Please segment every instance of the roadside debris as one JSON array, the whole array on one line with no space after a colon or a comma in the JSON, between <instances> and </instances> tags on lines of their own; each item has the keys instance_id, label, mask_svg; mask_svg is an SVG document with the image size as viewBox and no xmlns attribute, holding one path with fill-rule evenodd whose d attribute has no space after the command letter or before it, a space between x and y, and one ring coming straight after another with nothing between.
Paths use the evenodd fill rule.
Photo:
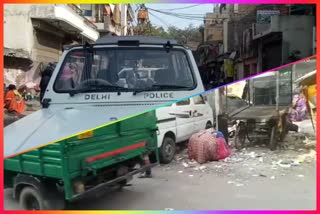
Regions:
<instances>
[{"instance_id":1,"label":"roadside debris","mask_svg":"<svg viewBox=\"0 0 320 214\"><path fill-rule=\"evenodd\" d=\"M208 167L204 166L200 166L199 169L202 170L206 169Z\"/></svg>"},{"instance_id":2,"label":"roadside debris","mask_svg":"<svg viewBox=\"0 0 320 214\"><path fill-rule=\"evenodd\" d=\"M244 184L233 181L229 181L226 183L230 184L234 184L237 188L238 187L244 186Z\"/></svg>"},{"instance_id":3,"label":"roadside debris","mask_svg":"<svg viewBox=\"0 0 320 214\"><path fill-rule=\"evenodd\" d=\"M299 155L297 159L297 160L299 163L303 163L303 162L307 161L307 162L311 160L316 160L316 151L314 150L309 150L311 151L307 154Z\"/></svg>"},{"instance_id":4,"label":"roadside debris","mask_svg":"<svg viewBox=\"0 0 320 214\"><path fill-rule=\"evenodd\" d=\"M292 163L294 162L290 160L279 160L277 164L278 164L278 166L285 168L290 168Z\"/></svg>"},{"instance_id":5,"label":"roadside debris","mask_svg":"<svg viewBox=\"0 0 320 214\"><path fill-rule=\"evenodd\" d=\"M183 162L182 165L186 168L190 167L189 166L187 163Z\"/></svg>"},{"instance_id":6,"label":"roadside debris","mask_svg":"<svg viewBox=\"0 0 320 214\"><path fill-rule=\"evenodd\" d=\"M201 164L194 160L190 160L186 150L181 150L176 157L178 167L177 172L180 174L188 173L185 175L190 178L195 177L204 177L208 173L213 173L217 176L225 176L232 180L227 181L227 183L239 188L243 186L250 185L250 182L247 184L237 178L241 178L246 180L250 179L273 180L286 176L295 176L302 179L303 177L301 169L304 163L311 163L316 157L316 151L312 149L308 150L303 147L297 147L296 144L300 146L304 145L303 140L307 145L311 138L308 139L300 137L296 139L292 137L291 141L287 142L291 149L280 150L274 151L270 151L267 146L262 147L261 145L257 147L253 146L240 150L241 151L232 150L230 155L224 159L212 162L209 162ZM296 168L300 172L294 173Z\"/></svg>"}]
</instances>

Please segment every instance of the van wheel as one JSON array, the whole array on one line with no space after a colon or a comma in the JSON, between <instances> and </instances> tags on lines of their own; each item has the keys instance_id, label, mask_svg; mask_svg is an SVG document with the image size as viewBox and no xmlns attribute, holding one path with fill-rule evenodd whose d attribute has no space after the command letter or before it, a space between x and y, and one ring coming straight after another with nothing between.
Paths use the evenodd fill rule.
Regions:
<instances>
[{"instance_id":1,"label":"van wheel","mask_svg":"<svg viewBox=\"0 0 320 214\"><path fill-rule=\"evenodd\" d=\"M65 208L65 203L64 199L56 198L52 200L45 200L41 193L36 189L28 186L28 187L23 188L23 189L20 194L19 201L20 207L24 210L61 210Z\"/></svg>"},{"instance_id":2,"label":"van wheel","mask_svg":"<svg viewBox=\"0 0 320 214\"><path fill-rule=\"evenodd\" d=\"M160 148L160 159L161 163L167 164L171 162L173 159L175 155L176 149L175 141L172 137L168 137L168 136L164 138L162 145Z\"/></svg>"},{"instance_id":3,"label":"van wheel","mask_svg":"<svg viewBox=\"0 0 320 214\"><path fill-rule=\"evenodd\" d=\"M213 127L210 121L209 120L206 124L205 129L209 129Z\"/></svg>"}]
</instances>

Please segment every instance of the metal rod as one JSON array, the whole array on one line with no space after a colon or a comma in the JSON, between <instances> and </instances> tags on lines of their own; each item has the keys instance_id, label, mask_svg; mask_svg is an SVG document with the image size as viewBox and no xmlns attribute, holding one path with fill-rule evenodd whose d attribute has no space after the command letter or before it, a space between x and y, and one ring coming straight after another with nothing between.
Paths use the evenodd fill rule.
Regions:
<instances>
[{"instance_id":1,"label":"metal rod","mask_svg":"<svg viewBox=\"0 0 320 214\"><path fill-rule=\"evenodd\" d=\"M279 78L280 74L279 73L281 72L277 71L276 72L276 109L278 112L279 108L279 85L280 87Z\"/></svg>"},{"instance_id":2,"label":"metal rod","mask_svg":"<svg viewBox=\"0 0 320 214\"><path fill-rule=\"evenodd\" d=\"M145 170L156 166L160 164L159 163L156 163L152 164L145 166L141 168L128 173L125 175L114 179L97 185L85 191L85 192L74 195L74 197L70 200L72 201L80 198L84 196L85 195L92 193L97 190L104 187L107 187L114 184L115 183L125 180L136 174L141 173L139 172L144 172Z\"/></svg>"}]
</instances>

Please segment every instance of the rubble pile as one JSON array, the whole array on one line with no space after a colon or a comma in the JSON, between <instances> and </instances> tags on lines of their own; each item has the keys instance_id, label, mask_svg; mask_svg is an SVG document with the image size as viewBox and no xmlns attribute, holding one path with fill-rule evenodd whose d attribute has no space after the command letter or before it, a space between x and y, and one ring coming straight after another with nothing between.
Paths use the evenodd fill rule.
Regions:
<instances>
[{"instance_id":1,"label":"rubble pile","mask_svg":"<svg viewBox=\"0 0 320 214\"><path fill-rule=\"evenodd\" d=\"M280 149L276 151L270 151L267 145L258 145L242 149L241 151L233 150L231 155L223 160L200 164L195 161L189 160L186 149L177 154L174 161L169 165L165 165L161 168L165 170L175 171L179 174L191 178L196 177L200 178L208 174L226 177L228 184L240 187L250 184L250 179L264 179L275 180L281 176L293 176L302 179L304 178L303 171L304 167L312 166L315 162L316 158L316 151L309 146L314 145L315 147L316 142L315 138L308 138L301 135L290 135L286 140L286 143L290 145L285 149Z\"/></svg>"}]
</instances>

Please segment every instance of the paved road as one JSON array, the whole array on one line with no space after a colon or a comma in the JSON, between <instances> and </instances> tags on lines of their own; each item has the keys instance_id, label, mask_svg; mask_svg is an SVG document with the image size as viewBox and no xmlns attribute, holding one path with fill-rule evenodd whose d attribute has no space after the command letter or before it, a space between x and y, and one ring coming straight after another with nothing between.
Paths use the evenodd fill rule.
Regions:
<instances>
[{"instance_id":1,"label":"paved road","mask_svg":"<svg viewBox=\"0 0 320 214\"><path fill-rule=\"evenodd\" d=\"M276 175L275 179L270 179L270 171L265 171L266 176L253 177L251 172L238 164L234 164L230 171L222 171L213 163L207 164L208 170L203 172L185 168L178 162L170 165L154 168L154 179L136 179L132 182L133 186L127 187L121 192L109 192L104 195L94 198L85 199L69 205L67 209L96 209L105 210L126 209L141 210L145 209L154 210L163 210L167 208L189 210L222 210L253 209L303 210L316 208L316 181L315 162L304 165L288 169L284 175L283 170ZM18 209L18 204L11 199L11 190L5 190L5 209ZM235 181L238 176L238 182L244 184L243 186L230 183L230 181ZM227 173L233 172L232 176Z\"/></svg>"}]
</instances>

